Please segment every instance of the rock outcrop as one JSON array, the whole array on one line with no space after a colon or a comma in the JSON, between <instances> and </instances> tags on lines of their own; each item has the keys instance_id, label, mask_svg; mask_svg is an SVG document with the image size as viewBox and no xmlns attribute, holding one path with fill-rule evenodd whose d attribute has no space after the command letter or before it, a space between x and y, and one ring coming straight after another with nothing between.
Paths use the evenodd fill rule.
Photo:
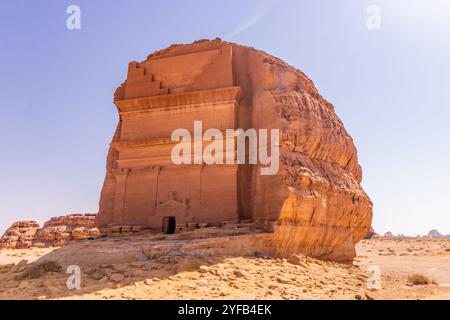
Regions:
<instances>
[{"instance_id":1,"label":"rock outcrop","mask_svg":"<svg viewBox=\"0 0 450 320\"><path fill-rule=\"evenodd\" d=\"M36 233L39 228L39 224L35 221L19 221L14 223L11 227L7 229L5 233L0 239L0 248L7 249L22 249L31 247L34 237Z\"/></svg>"},{"instance_id":2,"label":"rock outcrop","mask_svg":"<svg viewBox=\"0 0 450 320\"><path fill-rule=\"evenodd\" d=\"M107 158L107 171L100 202L100 210L97 222L99 226L141 225L158 229L169 215L178 221L214 224L222 220L249 221L272 228L272 238L265 249L270 255L287 257L296 253L321 258L341 261L354 259L355 253L354 245L369 233L372 217L372 203L361 186L362 172L353 142L331 104L320 95L313 83L305 74L277 58L261 51L216 39L212 41L202 40L189 45L175 45L150 55L146 61L130 63L127 81L117 89L114 99L121 117ZM231 129L280 129L280 169L277 175L263 176L260 172L261 165L241 165L237 167L190 166L176 167L170 161L170 132L181 127L192 130L192 120L202 120L206 128Z\"/></svg>"},{"instance_id":3,"label":"rock outcrop","mask_svg":"<svg viewBox=\"0 0 450 320\"><path fill-rule=\"evenodd\" d=\"M103 236L102 232L94 226L96 214L71 214L73 215L55 217L44 223L42 229L36 221L20 221L13 224L0 239L0 249L22 249L34 247L40 248L55 247L63 246L73 240L80 239L95 239Z\"/></svg>"},{"instance_id":4,"label":"rock outcrop","mask_svg":"<svg viewBox=\"0 0 450 320\"><path fill-rule=\"evenodd\" d=\"M88 214L84 215L80 214L72 214L72 215L56 217L52 218L44 224L43 228L37 230L36 234L33 241L33 247L57 247L62 246L74 239L85 239L89 238L96 233L99 233L97 228L94 226L96 214ZM96 238L94 235L92 238Z\"/></svg>"}]
</instances>

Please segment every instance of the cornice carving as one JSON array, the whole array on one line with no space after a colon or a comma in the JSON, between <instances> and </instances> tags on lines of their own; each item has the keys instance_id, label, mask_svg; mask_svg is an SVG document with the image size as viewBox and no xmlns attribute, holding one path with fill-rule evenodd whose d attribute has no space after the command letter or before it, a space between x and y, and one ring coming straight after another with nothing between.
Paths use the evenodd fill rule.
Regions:
<instances>
[{"instance_id":1,"label":"cornice carving","mask_svg":"<svg viewBox=\"0 0 450 320\"><path fill-rule=\"evenodd\" d=\"M159 173L162 167L160 166L147 166L145 167L144 167L132 169L134 171L139 171L139 172L152 174L155 173Z\"/></svg>"},{"instance_id":2,"label":"cornice carving","mask_svg":"<svg viewBox=\"0 0 450 320\"><path fill-rule=\"evenodd\" d=\"M243 97L241 89L242 88L234 86L234 87L206 90L175 94L153 96L141 98L118 100L114 102L118 108L122 113L124 112L141 111L162 108L178 107L188 105L194 105L212 103L223 103L230 102L239 103Z\"/></svg>"},{"instance_id":3,"label":"cornice carving","mask_svg":"<svg viewBox=\"0 0 450 320\"><path fill-rule=\"evenodd\" d=\"M117 169L113 169L112 172L116 177L124 177L128 176L129 172L130 174L130 169L126 168L115 168Z\"/></svg>"}]
</instances>

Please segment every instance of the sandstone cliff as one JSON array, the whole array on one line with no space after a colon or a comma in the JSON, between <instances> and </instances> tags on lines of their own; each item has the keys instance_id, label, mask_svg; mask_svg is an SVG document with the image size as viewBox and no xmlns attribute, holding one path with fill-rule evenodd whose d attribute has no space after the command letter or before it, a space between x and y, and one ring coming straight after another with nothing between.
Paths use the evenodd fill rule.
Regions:
<instances>
[{"instance_id":1,"label":"sandstone cliff","mask_svg":"<svg viewBox=\"0 0 450 320\"><path fill-rule=\"evenodd\" d=\"M121 117L107 160L107 173L100 201L100 210L97 222L100 226L114 225L130 218L131 224L145 221L146 213L151 216L161 202L159 198L149 201L149 195L142 197L144 190L154 190L158 198L163 193L159 189L162 182L158 180L160 167L147 175L155 175L156 186L144 186L143 178L128 188L127 174L135 168L119 167L118 160L131 163L129 159L120 160L118 150L141 141L129 141L132 133L140 137L147 137L154 128L160 128L162 124L153 122L144 123L142 118L135 120L135 127L129 119L143 102L151 110L154 96L167 97L165 104L175 95L216 90L225 87L238 87L242 94L236 116L238 128L279 129L281 133L280 170L277 176L261 176L258 165L241 165L237 172L237 221L248 221L273 227L273 233L264 250L274 256L288 256L294 253L301 253L315 257L342 261L354 259L355 253L354 245L370 231L372 216L372 203L360 185L362 178L362 170L358 163L357 152L352 140L331 104L320 95L312 82L305 74L277 58L258 50L216 39L212 41L202 40L189 45L175 45L150 55L146 61L131 63L128 79L116 92L115 101L120 113L127 116L127 133L123 133L124 119ZM184 74L183 69L198 62L197 56L206 59L208 52L220 52L207 64ZM164 72L161 65L170 58L177 59L177 65L167 66ZM224 187L217 195L211 195L212 202L217 202L219 196L229 190ZM134 155L141 161L144 153L135 151ZM139 206L140 199L146 199L145 205ZM122 186L116 187L116 181L122 181ZM126 196L134 200L126 204ZM120 197L115 196L118 189L121 193ZM124 112L125 107L132 111ZM120 218L115 222L115 216Z\"/></svg>"},{"instance_id":2,"label":"sandstone cliff","mask_svg":"<svg viewBox=\"0 0 450 320\"><path fill-rule=\"evenodd\" d=\"M370 231L372 216L372 203L360 185L362 178L362 171L358 163L357 152L352 140L335 112L334 107L319 94L312 81L301 72L281 61L260 51L239 47L238 52L246 52L251 81L252 111L254 122L281 129L281 180L269 178L260 197L271 199L262 202L270 208L275 208L273 217L277 219L272 245L276 255L287 256L292 253L299 252L319 258L337 260L351 260L355 255L354 245ZM260 212L265 212L261 207Z\"/></svg>"},{"instance_id":3,"label":"sandstone cliff","mask_svg":"<svg viewBox=\"0 0 450 320\"><path fill-rule=\"evenodd\" d=\"M22 249L31 247L36 232L39 228L39 224L35 221L19 221L14 223L11 227L7 229L5 233L0 239L0 248L17 249Z\"/></svg>"}]
</instances>

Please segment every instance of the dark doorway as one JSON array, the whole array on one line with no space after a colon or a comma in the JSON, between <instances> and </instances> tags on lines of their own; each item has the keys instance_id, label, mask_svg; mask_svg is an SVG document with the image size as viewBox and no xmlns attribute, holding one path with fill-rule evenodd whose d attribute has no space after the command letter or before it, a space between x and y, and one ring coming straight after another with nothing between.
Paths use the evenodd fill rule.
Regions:
<instances>
[{"instance_id":1,"label":"dark doorway","mask_svg":"<svg viewBox=\"0 0 450 320\"><path fill-rule=\"evenodd\" d=\"M165 217L164 216L163 221L162 231L167 234L171 234L175 233L176 227L176 221L175 217Z\"/></svg>"}]
</instances>

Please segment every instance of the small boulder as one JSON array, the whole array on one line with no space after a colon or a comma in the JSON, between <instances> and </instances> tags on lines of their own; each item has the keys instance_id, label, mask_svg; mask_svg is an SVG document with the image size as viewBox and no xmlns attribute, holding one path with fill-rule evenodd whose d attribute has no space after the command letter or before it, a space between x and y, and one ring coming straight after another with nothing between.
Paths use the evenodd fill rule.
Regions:
<instances>
[{"instance_id":1,"label":"small boulder","mask_svg":"<svg viewBox=\"0 0 450 320\"><path fill-rule=\"evenodd\" d=\"M205 266L200 266L198 270L199 273L203 273L204 274L209 272L209 268Z\"/></svg>"},{"instance_id":2,"label":"small boulder","mask_svg":"<svg viewBox=\"0 0 450 320\"><path fill-rule=\"evenodd\" d=\"M245 273L238 269L237 269L233 271L233 273L236 277L243 278L247 278L247 275Z\"/></svg>"},{"instance_id":3,"label":"small boulder","mask_svg":"<svg viewBox=\"0 0 450 320\"><path fill-rule=\"evenodd\" d=\"M289 263L295 265L304 266L305 260L306 259L302 256L294 254L295 255L291 255L287 261Z\"/></svg>"},{"instance_id":4,"label":"small boulder","mask_svg":"<svg viewBox=\"0 0 450 320\"><path fill-rule=\"evenodd\" d=\"M76 240L81 240L88 239L89 237L88 228L86 227L78 227L74 229L71 234L72 238Z\"/></svg>"}]
</instances>

